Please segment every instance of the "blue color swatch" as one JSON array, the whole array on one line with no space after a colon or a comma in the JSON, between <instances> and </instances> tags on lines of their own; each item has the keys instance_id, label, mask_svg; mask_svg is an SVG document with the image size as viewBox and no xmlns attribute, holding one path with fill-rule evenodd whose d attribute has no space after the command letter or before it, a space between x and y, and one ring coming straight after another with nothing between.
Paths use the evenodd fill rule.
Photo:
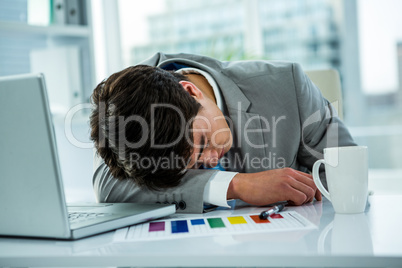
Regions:
<instances>
[{"instance_id":1,"label":"blue color swatch","mask_svg":"<svg viewBox=\"0 0 402 268\"><path fill-rule=\"evenodd\" d=\"M188 228L187 221L185 220L179 220L177 221L172 221L171 224L172 233L184 233L188 232Z\"/></svg>"},{"instance_id":2,"label":"blue color swatch","mask_svg":"<svg viewBox=\"0 0 402 268\"><path fill-rule=\"evenodd\" d=\"M193 219L192 221L191 219L191 224L194 225L204 225L205 223L204 219Z\"/></svg>"}]
</instances>

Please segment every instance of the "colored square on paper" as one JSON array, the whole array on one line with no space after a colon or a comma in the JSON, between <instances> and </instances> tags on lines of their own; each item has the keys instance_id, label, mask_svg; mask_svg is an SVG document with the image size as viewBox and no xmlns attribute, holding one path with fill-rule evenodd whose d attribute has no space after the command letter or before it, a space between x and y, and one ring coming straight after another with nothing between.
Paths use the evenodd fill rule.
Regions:
<instances>
[{"instance_id":1,"label":"colored square on paper","mask_svg":"<svg viewBox=\"0 0 402 268\"><path fill-rule=\"evenodd\" d=\"M279 214L272 214L270 217L274 219L280 219L284 217Z\"/></svg>"},{"instance_id":2,"label":"colored square on paper","mask_svg":"<svg viewBox=\"0 0 402 268\"><path fill-rule=\"evenodd\" d=\"M185 220L180 220L176 221L172 221L171 223L171 227L172 233L186 233L188 232L188 228L187 221Z\"/></svg>"},{"instance_id":3,"label":"colored square on paper","mask_svg":"<svg viewBox=\"0 0 402 268\"><path fill-rule=\"evenodd\" d=\"M250 215L250 217L255 223L260 224L265 223L269 223L271 222L267 219L260 219L259 215Z\"/></svg>"},{"instance_id":4,"label":"colored square on paper","mask_svg":"<svg viewBox=\"0 0 402 268\"><path fill-rule=\"evenodd\" d=\"M234 224L247 224L247 222L244 217L240 216L235 216L233 217L228 217L229 222L233 225Z\"/></svg>"},{"instance_id":5,"label":"colored square on paper","mask_svg":"<svg viewBox=\"0 0 402 268\"><path fill-rule=\"evenodd\" d=\"M164 231L165 229L165 222L151 222L149 225L149 232L160 231Z\"/></svg>"},{"instance_id":6,"label":"colored square on paper","mask_svg":"<svg viewBox=\"0 0 402 268\"><path fill-rule=\"evenodd\" d=\"M207 220L211 228L225 228L225 225L222 219L220 218L211 218L207 219Z\"/></svg>"},{"instance_id":7,"label":"colored square on paper","mask_svg":"<svg viewBox=\"0 0 402 268\"><path fill-rule=\"evenodd\" d=\"M204 219L193 219L192 221L191 219L191 224L194 225L204 225L205 223Z\"/></svg>"}]
</instances>

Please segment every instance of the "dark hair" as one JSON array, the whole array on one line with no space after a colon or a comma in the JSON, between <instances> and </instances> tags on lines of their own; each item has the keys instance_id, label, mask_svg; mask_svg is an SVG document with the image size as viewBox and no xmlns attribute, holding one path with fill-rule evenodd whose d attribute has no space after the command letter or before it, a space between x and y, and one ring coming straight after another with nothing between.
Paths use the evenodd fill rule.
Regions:
<instances>
[{"instance_id":1,"label":"dark hair","mask_svg":"<svg viewBox=\"0 0 402 268\"><path fill-rule=\"evenodd\" d=\"M182 86L178 81L187 80L185 76L156 67L137 65L113 74L107 79L103 81L95 88L91 97L91 101L94 106L90 117L91 135L98 153L103 159L113 176L118 179L132 179L139 185L154 190L177 186L185 173L187 165L193 150L192 120L200 110L201 106ZM184 128L183 122L188 127Z\"/></svg>"}]
</instances>

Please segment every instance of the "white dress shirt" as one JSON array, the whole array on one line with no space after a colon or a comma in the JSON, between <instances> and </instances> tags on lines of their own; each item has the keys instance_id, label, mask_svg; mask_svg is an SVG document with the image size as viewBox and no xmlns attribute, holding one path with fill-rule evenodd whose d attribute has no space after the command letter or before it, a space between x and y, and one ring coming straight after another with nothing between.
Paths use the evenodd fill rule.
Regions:
<instances>
[{"instance_id":1,"label":"white dress shirt","mask_svg":"<svg viewBox=\"0 0 402 268\"><path fill-rule=\"evenodd\" d=\"M211 177L207 184L206 183L203 197L204 203L224 207L229 207L227 200L227 191L230 183L233 178L238 172L218 171L215 175ZM214 79L210 74L202 70L195 68L183 68L175 71L184 75L193 73L198 74L204 76L212 88L214 93L218 108L222 111L223 105L222 96Z\"/></svg>"}]
</instances>

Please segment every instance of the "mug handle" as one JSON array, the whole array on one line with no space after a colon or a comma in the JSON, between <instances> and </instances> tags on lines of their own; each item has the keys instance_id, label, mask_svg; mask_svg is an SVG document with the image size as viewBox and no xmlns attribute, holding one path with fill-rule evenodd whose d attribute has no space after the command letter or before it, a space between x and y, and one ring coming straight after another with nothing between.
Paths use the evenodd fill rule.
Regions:
<instances>
[{"instance_id":1,"label":"mug handle","mask_svg":"<svg viewBox=\"0 0 402 268\"><path fill-rule=\"evenodd\" d=\"M330 195L328 191L323 186L319 176L319 168L321 164L325 164L325 160L321 159L315 162L313 166L312 173L314 181L317 187L324 196L330 201L331 201Z\"/></svg>"}]
</instances>

